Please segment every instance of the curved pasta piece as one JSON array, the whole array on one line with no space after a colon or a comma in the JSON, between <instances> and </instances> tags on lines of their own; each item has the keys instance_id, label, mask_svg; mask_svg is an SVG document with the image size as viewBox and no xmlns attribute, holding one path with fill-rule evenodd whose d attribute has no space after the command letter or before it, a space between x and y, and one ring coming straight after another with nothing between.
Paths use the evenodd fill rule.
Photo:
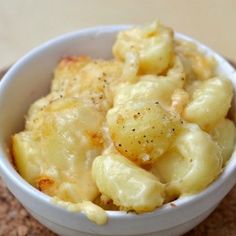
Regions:
<instances>
[{"instance_id":1,"label":"curved pasta piece","mask_svg":"<svg viewBox=\"0 0 236 236\"><path fill-rule=\"evenodd\" d=\"M162 25L157 21L150 25L144 27L140 27L125 31L119 33L116 41L113 47L113 53L116 58L125 61L127 57L127 53L133 52L133 54L137 54L139 59L139 74L160 74L166 71L171 64L174 53L173 34L172 30Z\"/></svg>"},{"instance_id":2,"label":"curved pasta piece","mask_svg":"<svg viewBox=\"0 0 236 236\"><path fill-rule=\"evenodd\" d=\"M181 120L177 114L169 112L162 107L158 102L152 101L144 101L131 102L133 101L118 106L118 105L109 110L107 114L107 122L112 140L117 150L123 155L139 164L152 163L167 150L169 146L181 127Z\"/></svg>"},{"instance_id":3,"label":"curved pasta piece","mask_svg":"<svg viewBox=\"0 0 236 236\"><path fill-rule=\"evenodd\" d=\"M173 144L171 149L161 157L157 161L151 171L156 175L159 176L161 180L168 184L168 195L175 195L192 194L202 190L210 184L220 173L222 169L223 159L221 155L221 151L217 144L212 140L210 135L200 129L197 125L191 124L187 124L185 130L180 133Z\"/></svg>"},{"instance_id":4,"label":"curved pasta piece","mask_svg":"<svg viewBox=\"0 0 236 236\"><path fill-rule=\"evenodd\" d=\"M139 167L121 155L113 154L108 154L97 157L94 161L92 167L92 175L95 182L100 192L113 200L114 204L125 210L133 210L137 212L144 212L153 210L163 204L164 196L164 185L160 183L156 177L150 173Z\"/></svg>"},{"instance_id":5,"label":"curved pasta piece","mask_svg":"<svg viewBox=\"0 0 236 236\"><path fill-rule=\"evenodd\" d=\"M225 117L231 104L231 100L233 95L233 91L232 84L229 80L217 78L213 78L202 82L200 86L193 92L192 99L187 105L183 113L183 118L190 122L196 123L204 130L209 130L216 125L217 122Z\"/></svg>"},{"instance_id":6,"label":"curved pasta piece","mask_svg":"<svg viewBox=\"0 0 236 236\"><path fill-rule=\"evenodd\" d=\"M234 149L234 147L236 140L236 129L234 124L231 120L227 119L225 119L221 121L210 131L210 135L212 136L213 140L215 140L221 148L222 150L222 155L224 164L226 163L231 156Z\"/></svg>"}]
</instances>

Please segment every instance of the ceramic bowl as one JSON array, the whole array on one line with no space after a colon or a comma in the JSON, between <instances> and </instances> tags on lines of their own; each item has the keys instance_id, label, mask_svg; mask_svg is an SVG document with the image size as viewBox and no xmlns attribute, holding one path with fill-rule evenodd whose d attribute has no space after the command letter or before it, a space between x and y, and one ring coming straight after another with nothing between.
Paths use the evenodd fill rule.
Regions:
<instances>
[{"instance_id":1,"label":"ceramic bowl","mask_svg":"<svg viewBox=\"0 0 236 236\"><path fill-rule=\"evenodd\" d=\"M23 205L37 220L50 229L60 235L69 236L106 235L148 235L171 236L183 234L191 229L205 219L215 208L218 204L236 183L236 152L234 152L223 172L209 187L200 193L195 195L179 199L174 202L175 207L171 204L166 204L163 207L152 212L138 215L130 213L114 211L107 211L108 217L108 223L101 226L95 224L91 222L81 213L72 213L52 203L50 198L27 183L16 171L10 161L9 143L11 135L23 129L24 121L24 117L29 107L35 100L48 93L53 71L61 57L71 55L87 55L97 58L108 59L112 57L112 46L119 31L126 29L131 26L103 26L84 30L64 35L45 43L39 47L31 51L17 62L6 74L0 84L0 171L3 179L9 189ZM199 42L176 32L175 37L189 41L193 41L207 54L214 56L219 65L218 72L225 75L233 82L235 92L236 86L235 71L229 63L219 55ZM235 115L236 103L235 97L231 107Z\"/></svg>"}]
</instances>

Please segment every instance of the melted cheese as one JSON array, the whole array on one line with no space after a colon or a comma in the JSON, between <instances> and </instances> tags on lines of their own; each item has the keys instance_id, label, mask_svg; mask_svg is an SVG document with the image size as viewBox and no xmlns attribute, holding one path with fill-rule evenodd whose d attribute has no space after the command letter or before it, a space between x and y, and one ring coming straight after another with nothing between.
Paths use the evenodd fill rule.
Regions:
<instances>
[{"instance_id":1,"label":"melted cheese","mask_svg":"<svg viewBox=\"0 0 236 236\"><path fill-rule=\"evenodd\" d=\"M52 201L54 203L62 207L67 209L68 211L75 212L81 212L86 215L87 218L93 222L99 225L105 224L107 221L107 217L106 213L102 208L95 204L90 201L83 201L80 203L73 203L62 201L59 199L55 197L54 197Z\"/></svg>"},{"instance_id":2,"label":"melted cheese","mask_svg":"<svg viewBox=\"0 0 236 236\"><path fill-rule=\"evenodd\" d=\"M28 131L24 131L18 134L13 137L13 149L17 167L20 173L25 179L44 192L52 196L57 196L66 201L77 202L84 200L94 200L98 194L97 188L91 177L90 169L94 158L101 153L103 145L102 131L101 128L104 118L104 116L92 107L84 107L75 99L62 99L53 102L40 114L37 121L35 121L35 129Z\"/></svg>"}]
</instances>

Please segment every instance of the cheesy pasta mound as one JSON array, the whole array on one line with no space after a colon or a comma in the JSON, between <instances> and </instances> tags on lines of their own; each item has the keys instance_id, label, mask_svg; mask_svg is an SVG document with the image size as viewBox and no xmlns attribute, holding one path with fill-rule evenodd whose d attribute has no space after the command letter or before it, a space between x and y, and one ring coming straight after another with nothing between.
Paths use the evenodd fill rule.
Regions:
<instances>
[{"instance_id":1,"label":"cheesy pasta mound","mask_svg":"<svg viewBox=\"0 0 236 236\"><path fill-rule=\"evenodd\" d=\"M25 130L13 136L13 151L16 167L22 177L36 188L52 197L56 203L73 211L81 211L91 220L98 224L104 224L107 220L105 210L115 210L132 211L138 213L153 211L157 208L182 196L197 193L205 188L216 179L231 156L234 148L236 136L235 125L227 116L233 94L231 81L216 74L217 64L214 59L205 55L193 43L175 39L172 30L157 21L149 25L128 30L119 33L113 47L114 60L93 59L85 56L63 58L55 70L50 93L32 104L26 117Z\"/></svg>"}]
</instances>

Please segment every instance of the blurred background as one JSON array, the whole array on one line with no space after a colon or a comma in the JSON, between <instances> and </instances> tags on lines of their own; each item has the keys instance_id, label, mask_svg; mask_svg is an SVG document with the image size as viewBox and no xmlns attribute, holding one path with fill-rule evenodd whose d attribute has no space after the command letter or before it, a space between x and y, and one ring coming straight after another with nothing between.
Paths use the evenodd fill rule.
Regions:
<instances>
[{"instance_id":1,"label":"blurred background","mask_svg":"<svg viewBox=\"0 0 236 236\"><path fill-rule=\"evenodd\" d=\"M229 58L236 60L236 31L235 27L236 19L236 0L154 0L119 0L115 1L107 0L42 0L38 1L30 0L0 0L0 68L7 66L31 49L53 37L55 37L67 32L74 31L87 27L106 24L138 24L152 21L157 18L161 19L164 23L172 27L177 31L187 34L199 40L220 53Z\"/></svg>"}]
</instances>

